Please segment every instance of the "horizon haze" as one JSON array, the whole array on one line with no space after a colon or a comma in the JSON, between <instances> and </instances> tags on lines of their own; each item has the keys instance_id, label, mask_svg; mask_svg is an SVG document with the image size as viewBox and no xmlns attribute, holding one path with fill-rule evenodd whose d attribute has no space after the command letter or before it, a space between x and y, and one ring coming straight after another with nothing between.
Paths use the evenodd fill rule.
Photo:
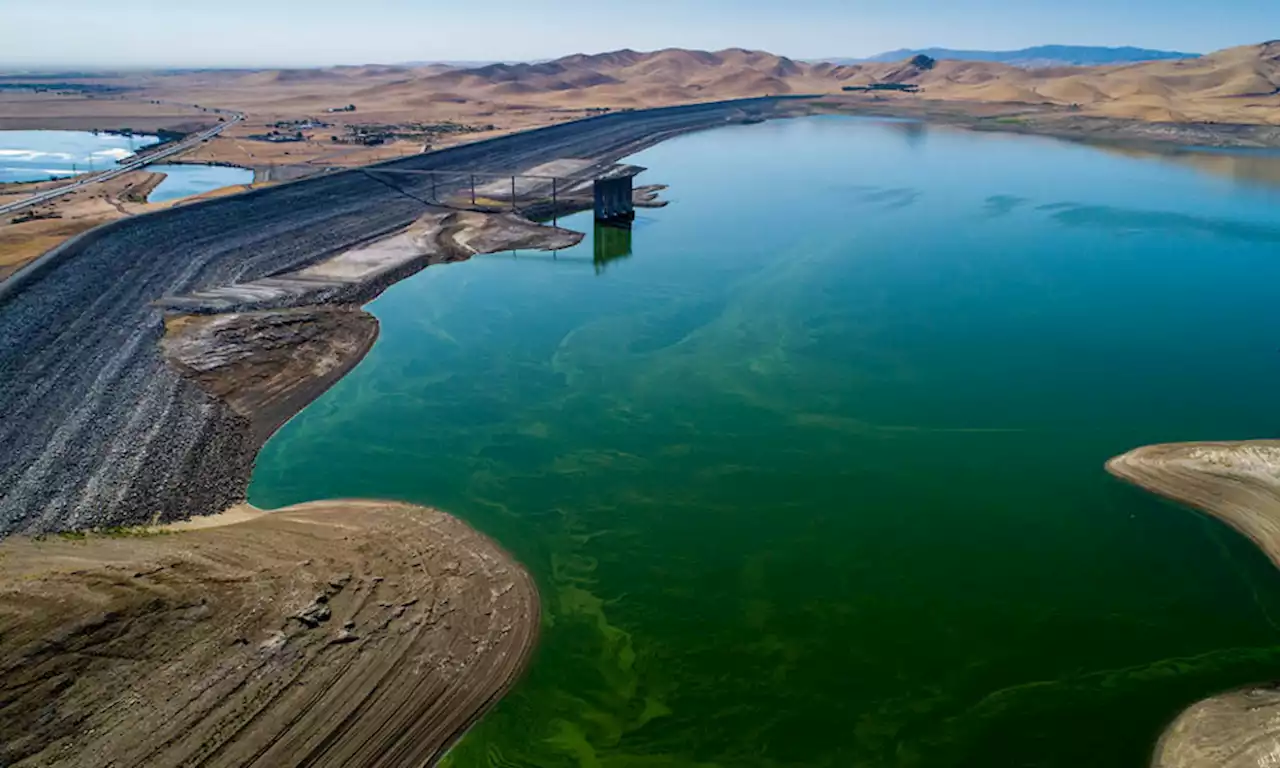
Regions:
<instances>
[{"instance_id":1,"label":"horizon haze","mask_svg":"<svg viewBox=\"0 0 1280 768\"><path fill-rule=\"evenodd\" d=\"M1266 0L1230 0L1231 12L1186 0L1136 0L1121 7L1103 0L1081 0L1068 6L1045 1L977 0L961 7L938 0L922 0L906 10L882 0L841 3L836 0L798 0L783 7L754 0L655 0L640 12L574 0L551 4L493 0L481 14L462 6L411 3L406 0L369 0L354 13L349 4L323 0L308 4L304 10L232 0L213 6L178 7L153 0L122 0L109 6L84 0L38 5L5 2L6 25L0 31L0 66L8 68L138 68L301 67L440 61L529 61L628 48L638 50L748 48L800 59L869 57L892 49L940 46L961 49L1009 50L1050 43L1095 46L1131 46L1202 53L1260 41L1258 29L1280 29L1280 5Z\"/></svg>"}]
</instances>

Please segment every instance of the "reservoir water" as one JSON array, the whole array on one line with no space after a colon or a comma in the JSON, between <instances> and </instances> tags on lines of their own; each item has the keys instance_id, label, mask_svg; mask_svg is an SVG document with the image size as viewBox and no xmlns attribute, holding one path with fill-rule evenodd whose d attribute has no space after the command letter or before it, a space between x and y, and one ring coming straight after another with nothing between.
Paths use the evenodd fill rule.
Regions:
<instances>
[{"instance_id":1,"label":"reservoir water","mask_svg":"<svg viewBox=\"0 0 1280 768\"><path fill-rule=\"evenodd\" d=\"M160 142L158 137L147 135L122 135L81 131L37 130L0 130L0 182L45 181L113 167L120 160L130 156L140 149Z\"/></svg>"},{"instance_id":2,"label":"reservoir water","mask_svg":"<svg viewBox=\"0 0 1280 768\"><path fill-rule=\"evenodd\" d=\"M146 170L166 174L166 178L155 188L147 198L148 202L157 203L199 194L221 188L252 183L254 175L252 170L234 167L178 164L151 165Z\"/></svg>"},{"instance_id":3,"label":"reservoir water","mask_svg":"<svg viewBox=\"0 0 1280 768\"><path fill-rule=\"evenodd\" d=\"M813 118L728 128L669 141L634 157L650 182L670 183L671 207L642 214L631 234L601 229L580 246L558 253L490 256L428 269L371 303L383 333L363 364L279 432L261 454L249 499L266 508L321 498L382 496L442 507L496 538L536 574L544 606L543 639L526 679L450 753L449 766L1056 766L1143 767L1162 726L1194 699L1280 674L1280 575L1253 546L1220 523L1110 480L1102 468L1107 457L1152 441L1275 437L1280 431L1273 400L1280 374L1280 219L1276 188L1207 160L1184 164L1035 138L955 132L915 124ZM590 229L589 214L562 223Z\"/></svg>"}]
</instances>

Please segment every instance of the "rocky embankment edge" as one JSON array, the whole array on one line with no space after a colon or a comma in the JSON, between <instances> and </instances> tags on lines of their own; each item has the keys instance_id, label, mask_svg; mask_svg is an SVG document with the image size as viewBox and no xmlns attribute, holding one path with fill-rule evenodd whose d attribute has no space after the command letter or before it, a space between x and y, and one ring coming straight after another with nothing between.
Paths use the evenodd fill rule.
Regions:
<instances>
[{"instance_id":1,"label":"rocky embankment edge","mask_svg":"<svg viewBox=\"0 0 1280 768\"><path fill-rule=\"evenodd\" d=\"M126 529L0 541L0 752L0 765L299 766L430 765L516 682L536 645L540 616L536 586L526 571L493 542L444 512L398 503L360 500L316 502L267 513L195 520L174 526ZM507 214L431 209L404 231L290 273L169 298L161 353L168 366L230 414L223 429L239 452L220 468L249 472L258 449L276 429L353 368L371 348L378 335L378 321L360 307L387 287L420 269L497 250L567 248L583 235Z\"/></svg>"},{"instance_id":2,"label":"rocky embankment edge","mask_svg":"<svg viewBox=\"0 0 1280 768\"><path fill-rule=\"evenodd\" d=\"M301 270L254 282L233 284L191 295L166 298L164 306L184 310L170 313L160 345L165 360L185 378L234 412L242 443L255 453L276 430L355 367L372 347L378 334L378 321L360 307L389 286L428 266L467 259L475 255L516 249L552 250L570 246L583 239L580 233L536 224L513 214L431 210L401 234L341 254Z\"/></svg>"},{"instance_id":3,"label":"rocky embankment edge","mask_svg":"<svg viewBox=\"0 0 1280 768\"><path fill-rule=\"evenodd\" d=\"M1107 470L1113 475L1173 501L1198 509L1228 524L1255 543L1280 568L1280 440L1184 443L1146 446L1109 460ZM1166 730L1156 748L1153 768L1253 768L1280 763L1280 686L1270 683L1232 691L1201 701L1183 712Z\"/></svg>"},{"instance_id":4,"label":"rocky embankment edge","mask_svg":"<svg viewBox=\"0 0 1280 768\"><path fill-rule=\"evenodd\" d=\"M537 590L528 573L495 543L444 512L401 503L355 500L317 502L266 513L202 519L176 525L0 541L0 766L366 766L431 764L518 680L536 644L540 619ZM249 472L258 448L280 426L354 367L374 344L378 321L359 306L397 280L433 264L463 259L493 249L566 247L583 236L508 215L432 210L404 232L267 282L234 284L187 299L186 306L207 305L202 313L169 313L160 349L169 366L229 413L222 431L238 451L220 468Z\"/></svg>"},{"instance_id":5,"label":"rocky embankment edge","mask_svg":"<svg viewBox=\"0 0 1280 768\"><path fill-rule=\"evenodd\" d=\"M45 255L0 287L0 403L11 417L0 422L0 538L25 532L0 544L0 765L309 766L430 765L518 679L536 643L540 617L536 589L527 572L492 542L444 512L375 500L316 502L207 528L207 517L178 532L153 526L234 507L242 500L258 449L274 430L353 368L375 343L378 322L360 307L388 286L427 266L513 248L559 248L577 243L583 235L504 214L453 210L435 204L436 183L423 175L376 181L368 172L348 172L189 206L99 228ZM383 165L400 170L526 168L568 156L605 163L675 135L740 120L744 109L771 110L773 99L624 114L543 129Z\"/></svg>"},{"instance_id":6,"label":"rocky embankment edge","mask_svg":"<svg viewBox=\"0 0 1280 768\"><path fill-rule=\"evenodd\" d=\"M325 275L309 271L329 259L403 234L441 201L466 189L469 175L519 173L572 158L600 168L673 136L776 115L780 99L755 99L618 113L563 123L352 170L287 183L113 222L63 244L0 283L0 492L0 537L165 522L215 513L242 502L261 438L326 385L324 378L266 393L274 415L247 414L208 388L220 374L215 356L188 358L186 371L160 349L176 328L188 323L194 331L205 316L290 311L291 316L242 318L209 334L230 339L229 350L255 348L234 340L257 336L286 350L299 335L314 349L323 349L329 332L305 331L305 325L347 326L341 362L326 374L335 381L369 347L371 320L352 320L371 293L447 254L400 261L396 270L366 269L356 259Z\"/></svg>"}]
</instances>

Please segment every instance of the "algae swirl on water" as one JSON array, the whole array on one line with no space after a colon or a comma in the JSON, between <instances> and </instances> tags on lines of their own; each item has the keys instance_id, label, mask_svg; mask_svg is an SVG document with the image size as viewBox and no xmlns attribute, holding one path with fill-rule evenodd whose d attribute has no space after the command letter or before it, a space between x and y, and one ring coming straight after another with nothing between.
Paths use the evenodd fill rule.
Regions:
<instances>
[{"instance_id":1,"label":"algae swirl on water","mask_svg":"<svg viewBox=\"0 0 1280 768\"><path fill-rule=\"evenodd\" d=\"M634 158L670 188L671 207L643 215L632 233L631 256L597 268L591 242L554 255L516 254L427 269L371 304L384 333L360 367L281 431L261 454L250 500L267 507L314 498L391 496L448 509L497 539L534 572L544 596L543 642L526 679L450 752L448 766L1126 766L1143 765L1162 726L1187 704L1214 691L1271 677L1280 667L1280 576L1257 550L1221 524L1154 500L1105 476L1101 463L1131 446L1203 435L1245 438L1274 432L1268 405L1280 368L1268 330L1280 318L1270 286L1280 283L1278 192L1189 166L1023 137L982 135L836 118L816 118L726 129L680 138Z\"/></svg>"}]
</instances>

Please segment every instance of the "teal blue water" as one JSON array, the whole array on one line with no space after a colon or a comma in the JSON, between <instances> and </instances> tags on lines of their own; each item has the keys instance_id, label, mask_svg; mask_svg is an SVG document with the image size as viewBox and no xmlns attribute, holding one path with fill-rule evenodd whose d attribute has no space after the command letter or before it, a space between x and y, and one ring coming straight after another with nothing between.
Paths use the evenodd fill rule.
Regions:
<instances>
[{"instance_id":1,"label":"teal blue water","mask_svg":"<svg viewBox=\"0 0 1280 768\"><path fill-rule=\"evenodd\" d=\"M162 202L198 194L230 186L251 184L255 173L248 169L220 166L173 164L148 166L149 171L166 174L166 178L152 191L146 200L153 203Z\"/></svg>"},{"instance_id":2,"label":"teal blue water","mask_svg":"<svg viewBox=\"0 0 1280 768\"><path fill-rule=\"evenodd\" d=\"M73 176L81 173L106 170L145 147L159 142L159 137L141 134L129 136L81 131L31 130L0 131L0 182L43 181Z\"/></svg>"},{"instance_id":3,"label":"teal blue water","mask_svg":"<svg viewBox=\"0 0 1280 768\"><path fill-rule=\"evenodd\" d=\"M498 255L427 269L370 304L384 330L368 359L273 438L259 458L250 501L268 507L328 497L387 497L440 506L495 537L534 572L543 595L543 641L526 678L448 757L450 766L1143 766L1163 724L1196 698L1280 673L1280 572L1226 526L1113 481L1102 470L1108 457L1147 442L1275 436L1280 426L1273 403L1280 367L1280 196L1257 169L1139 157L1033 138L952 132L911 124L813 117L679 137L631 159L651 169L643 180L670 183L671 207L643 213L630 234L595 230L583 245L555 254ZM562 222L590 229L589 215Z\"/></svg>"}]
</instances>

